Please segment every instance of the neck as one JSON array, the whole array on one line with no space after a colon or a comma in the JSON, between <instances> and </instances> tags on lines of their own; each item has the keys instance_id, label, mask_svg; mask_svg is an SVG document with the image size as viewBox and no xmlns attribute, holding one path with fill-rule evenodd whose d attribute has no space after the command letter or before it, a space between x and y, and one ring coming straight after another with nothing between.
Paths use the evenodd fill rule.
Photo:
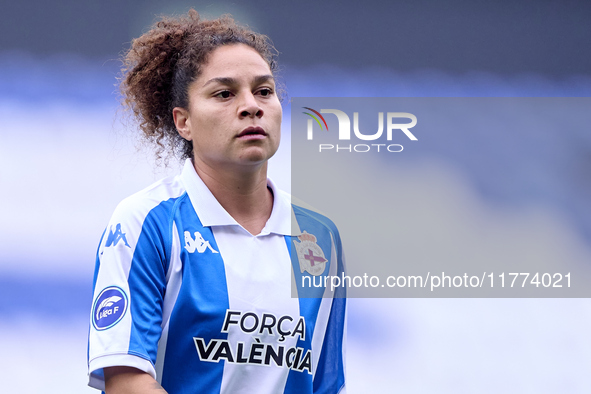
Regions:
<instances>
[{"instance_id":1,"label":"neck","mask_svg":"<svg viewBox=\"0 0 591 394\"><path fill-rule=\"evenodd\" d=\"M239 172L234 169L214 168L194 158L194 165L197 173L223 208L245 229L253 235L259 234L264 227L271 214L273 203L273 195L267 187L267 162L263 163L259 166L254 166L245 170L241 168Z\"/></svg>"}]
</instances>

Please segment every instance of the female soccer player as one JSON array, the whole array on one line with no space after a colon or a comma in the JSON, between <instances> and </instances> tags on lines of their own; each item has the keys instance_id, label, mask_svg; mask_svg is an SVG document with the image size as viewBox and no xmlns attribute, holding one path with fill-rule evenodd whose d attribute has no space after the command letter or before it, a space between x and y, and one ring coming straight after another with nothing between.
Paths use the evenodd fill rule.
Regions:
<instances>
[{"instance_id":1,"label":"female soccer player","mask_svg":"<svg viewBox=\"0 0 591 394\"><path fill-rule=\"evenodd\" d=\"M134 42L124 60L126 68L121 87L125 102L137 118L144 137L155 144L159 158L176 151L186 162L180 175L160 181L120 203L104 233L97 254L89 344L90 385L110 393L344 393L344 338L345 298L327 288L303 289L301 278L306 275L340 275L343 271L340 237L332 222L322 215L296 205L267 178L267 162L279 147L282 110L276 87L274 49L265 37L235 23L229 16L205 22L193 9L187 17L165 18ZM291 298L291 288L301 297Z\"/></svg>"}]
</instances>

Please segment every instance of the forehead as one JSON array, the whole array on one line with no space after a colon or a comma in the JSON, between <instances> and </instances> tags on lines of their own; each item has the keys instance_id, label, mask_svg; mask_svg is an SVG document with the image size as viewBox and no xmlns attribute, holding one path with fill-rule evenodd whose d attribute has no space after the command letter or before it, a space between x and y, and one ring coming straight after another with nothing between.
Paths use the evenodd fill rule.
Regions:
<instances>
[{"instance_id":1,"label":"forehead","mask_svg":"<svg viewBox=\"0 0 591 394\"><path fill-rule=\"evenodd\" d=\"M249 78L259 75L267 75L272 73L267 63L256 50L249 46L244 44L229 44L217 48L209 54L205 63L201 69L201 73L197 79L205 82L212 78L227 77L238 78L241 76Z\"/></svg>"}]
</instances>

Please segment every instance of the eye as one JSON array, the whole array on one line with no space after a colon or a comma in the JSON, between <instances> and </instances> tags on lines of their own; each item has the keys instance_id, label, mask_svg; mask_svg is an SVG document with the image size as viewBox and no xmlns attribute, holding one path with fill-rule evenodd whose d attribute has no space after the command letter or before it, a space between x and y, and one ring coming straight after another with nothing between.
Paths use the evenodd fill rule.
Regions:
<instances>
[{"instance_id":1,"label":"eye","mask_svg":"<svg viewBox=\"0 0 591 394\"><path fill-rule=\"evenodd\" d=\"M259 90L259 94L264 97L269 96L273 93L272 89L268 88L264 88Z\"/></svg>"},{"instance_id":2,"label":"eye","mask_svg":"<svg viewBox=\"0 0 591 394\"><path fill-rule=\"evenodd\" d=\"M231 92L227 90L225 90L216 94L215 97L226 99L230 97L231 96Z\"/></svg>"}]
</instances>

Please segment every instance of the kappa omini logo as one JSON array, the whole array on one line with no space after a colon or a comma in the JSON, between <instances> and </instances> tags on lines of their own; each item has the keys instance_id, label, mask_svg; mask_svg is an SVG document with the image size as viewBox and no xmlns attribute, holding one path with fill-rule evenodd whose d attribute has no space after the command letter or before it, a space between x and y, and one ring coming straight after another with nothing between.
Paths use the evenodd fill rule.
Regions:
<instances>
[{"instance_id":1,"label":"kappa omini logo","mask_svg":"<svg viewBox=\"0 0 591 394\"><path fill-rule=\"evenodd\" d=\"M93 306L92 315L92 323L95 329L100 331L105 330L114 326L122 319L126 312L128 307L128 297L122 289L116 286L110 286L101 291L96 300Z\"/></svg>"},{"instance_id":2,"label":"kappa omini logo","mask_svg":"<svg viewBox=\"0 0 591 394\"><path fill-rule=\"evenodd\" d=\"M195 239L193 239L189 231L184 232L185 243L184 247L189 253L193 253L196 251L199 253L204 253L207 248L213 253L219 253L218 251L214 250L209 241L204 240L203 236L197 231L194 232Z\"/></svg>"},{"instance_id":3,"label":"kappa omini logo","mask_svg":"<svg viewBox=\"0 0 591 394\"><path fill-rule=\"evenodd\" d=\"M327 261L321 248L317 243L317 239L315 236L304 231L303 234L297 237L299 241L294 240L294 244L297 253L301 271L302 274L306 271L312 275L317 276L321 275L324 272Z\"/></svg>"},{"instance_id":4,"label":"kappa omini logo","mask_svg":"<svg viewBox=\"0 0 591 394\"><path fill-rule=\"evenodd\" d=\"M113 246L111 245L116 246L121 239L127 247L131 247L128 243L126 238L126 234L122 232L121 224L119 222L115 227L115 228L114 232L112 226L110 226L109 233L106 242L105 246L108 247Z\"/></svg>"}]
</instances>

